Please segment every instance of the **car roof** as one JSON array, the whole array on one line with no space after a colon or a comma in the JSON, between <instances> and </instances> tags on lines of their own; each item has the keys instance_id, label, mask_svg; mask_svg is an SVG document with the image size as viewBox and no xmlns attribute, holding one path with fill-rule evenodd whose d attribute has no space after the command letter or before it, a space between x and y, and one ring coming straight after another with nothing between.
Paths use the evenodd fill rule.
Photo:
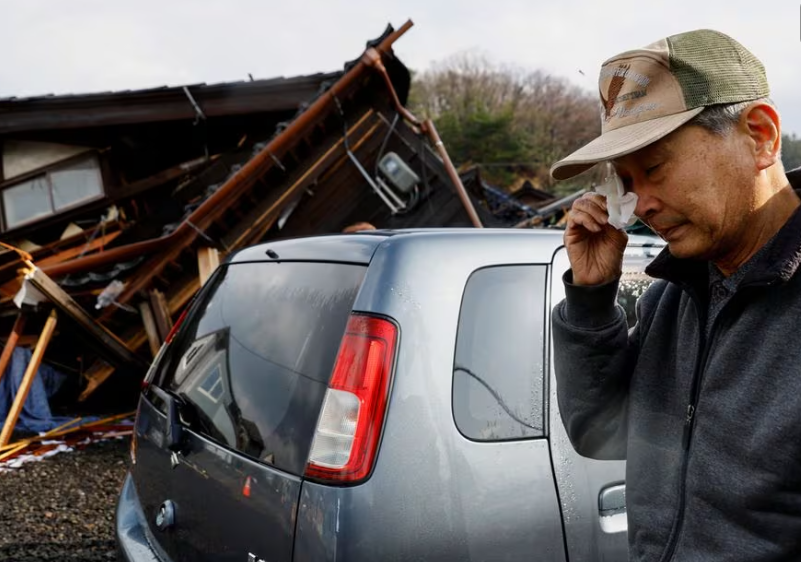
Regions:
<instances>
[{"instance_id":1,"label":"car roof","mask_svg":"<svg viewBox=\"0 0 801 562\"><path fill-rule=\"evenodd\" d=\"M233 263L260 261L331 261L367 264L378 247L385 242L399 243L409 241L412 237L416 243L428 239L447 237L451 243L459 244L462 239L466 245L479 240L486 241L491 238L500 238L506 243L512 243L516 240L530 240L534 236L550 255L561 246L564 234L563 229L463 228L443 227L388 230L375 230L344 234L327 234L276 240L263 243L243 249L231 255L227 261ZM646 245L663 246L664 242L655 236L629 234L629 245Z\"/></svg>"}]
</instances>

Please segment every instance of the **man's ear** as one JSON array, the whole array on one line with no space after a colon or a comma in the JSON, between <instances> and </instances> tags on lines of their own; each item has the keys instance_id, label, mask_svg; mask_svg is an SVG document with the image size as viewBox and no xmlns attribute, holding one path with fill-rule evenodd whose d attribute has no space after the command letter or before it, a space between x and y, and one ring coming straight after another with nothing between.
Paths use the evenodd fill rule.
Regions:
<instances>
[{"instance_id":1,"label":"man's ear","mask_svg":"<svg viewBox=\"0 0 801 562\"><path fill-rule=\"evenodd\" d=\"M747 107L742 113L740 123L750 140L750 145L753 151L756 164L759 170L767 169L778 162L780 158L781 136L780 118L775 108L765 102L757 102Z\"/></svg>"}]
</instances>

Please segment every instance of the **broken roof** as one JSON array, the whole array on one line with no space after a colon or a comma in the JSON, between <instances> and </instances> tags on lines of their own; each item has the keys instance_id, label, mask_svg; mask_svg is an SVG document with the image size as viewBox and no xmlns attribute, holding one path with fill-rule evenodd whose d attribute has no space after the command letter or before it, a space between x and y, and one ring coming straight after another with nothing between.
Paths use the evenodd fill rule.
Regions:
<instances>
[{"instance_id":1,"label":"broken roof","mask_svg":"<svg viewBox=\"0 0 801 562\"><path fill-rule=\"evenodd\" d=\"M0 102L12 115L31 119L27 133L46 135L55 130L65 135L90 130L127 142L108 151L128 150L131 131L140 126L142 118L125 126L127 106L113 107L122 100L153 100L148 119L168 118L174 103L182 106L175 123L190 124L201 114L208 115L207 102L226 89L240 93L240 101L254 97L250 88L272 89L281 103L258 100L262 107L280 107L281 121L264 120L255 128L249 114L235 123L219 152L211 151L201 165L171 174L177 162L147 172L152 175L122 187L126 198L117 202L128 210L119 214L119 225L96 221L67 248L48 239L33 261L109 332L118 337L127 349L144 356L152 335L144 323L145 308L161 314L160 338L200 286L201 255L210 248L224 255L264 239L337 231L356 221L369 221L379 228L401 228L409 226L467 226L474 223L470 210L491 226L493 217L460 197L452 175L446 169L439 144L421 135L422 125L403 109L410 86L410 72L392 53L392 43L412 25L408 23L396 31L390 26L381 37L369 43L363 56L346 64L342 72L314 75L315 90L300 101L285 95L304 80L281 90L284 80L187 88L190 96L181 88L73 96L59 96ZM382 203L375 181L378 160L392 150L421 176L419 189L402 212L394 212ZM115 370L98 360L82 371L86 383L85 397ZM30 103L76 108L71 126L58 119L57 111L36 116L27 110ZM146 135L138 146L151 152L125 154L134 159L153 153L153 141L174 151L183 147ZM114 306L100 305L98 295L111 280L124 286L113 298ZM93 106L94 101L114 123L91 125ZM0 274L14 277L17 261L7 261ZM157 132L172 130L173 123L163 121L153 124ZM7 304L14 291L13 280L2 287ZM94 341L102 342L107 334L94 329ZM241 107L231 101L226 112ZM246 133L236 127L248 125Z\"/></svg>"},{"instance_id":2,"label":"broken roof","mask_svg":"<svg viewBox=\"0 0 801 562\"><path fill-rule=\"evenodd\" d=\"M251 113L296 111L298 107L318 93L320 86L341 77L342 71L294 77L212 84L203 83L171 87L165 86L154 88L99 93L50 95L21 98L0 98L0 134L45 130L92 127L138 123L193 119L201 115L206 118Z\"/></svg>"}]
</instances>

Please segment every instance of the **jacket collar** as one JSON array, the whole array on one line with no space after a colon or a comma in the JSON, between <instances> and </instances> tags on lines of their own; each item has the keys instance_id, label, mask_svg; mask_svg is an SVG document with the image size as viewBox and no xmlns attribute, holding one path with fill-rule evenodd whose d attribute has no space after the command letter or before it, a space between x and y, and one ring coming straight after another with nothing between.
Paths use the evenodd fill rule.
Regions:
<instances>
[{"instance_id":1,"label":"jacket collar","mask_svg":"<svg viewBox=\"0 0 801 562\"><path fill-rule=\"evenodd\" d=\"M801 207L799 207L775 236L768 251L763 254L749 271L739 286L781 283L789 281L801 266ZM694 290L699 294L706 294L709 274L707 261L674 258L666 247L651 263L646 269L646 274L652 277L666 280ZM801 167L786 173L791 185L801 198Z\"/></svg>"}]
</instances>

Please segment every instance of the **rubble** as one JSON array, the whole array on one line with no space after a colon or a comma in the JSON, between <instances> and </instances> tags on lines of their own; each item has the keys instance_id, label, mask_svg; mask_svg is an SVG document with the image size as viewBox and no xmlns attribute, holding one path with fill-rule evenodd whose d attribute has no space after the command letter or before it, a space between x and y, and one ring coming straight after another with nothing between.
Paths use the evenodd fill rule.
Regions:
<instances>
[{"instance_id":1,"label":"rubble","mask_svg":"<svg viewBox=\"0 0 801 562\"><path fill-rule=\"evenodd\" d=\"M174 326L175 321L217 266L236 250L269 239L340 232L349 225L364 221L380 229L446 226L503 226L463 185L432 122L419 120L405 108L411 81L410 72L396 56L391 45L412 26L410 21L397 30L389 26L381 37L367 43L364 53L337 72L220 84L198 84L133 91L0 99L0 238L6 250L0 252L0 337L5 336L0 373L5 371L4 357L19 346L37 349L33 357L44 365L57 364L77 378L75 401L99 404L106 410L115 400L134 399L145 371ZM6 444L22 404L15 405L8 414L0 446ZM21 401L38 363L20 388Z\"/></svg>"}]
</instances>

